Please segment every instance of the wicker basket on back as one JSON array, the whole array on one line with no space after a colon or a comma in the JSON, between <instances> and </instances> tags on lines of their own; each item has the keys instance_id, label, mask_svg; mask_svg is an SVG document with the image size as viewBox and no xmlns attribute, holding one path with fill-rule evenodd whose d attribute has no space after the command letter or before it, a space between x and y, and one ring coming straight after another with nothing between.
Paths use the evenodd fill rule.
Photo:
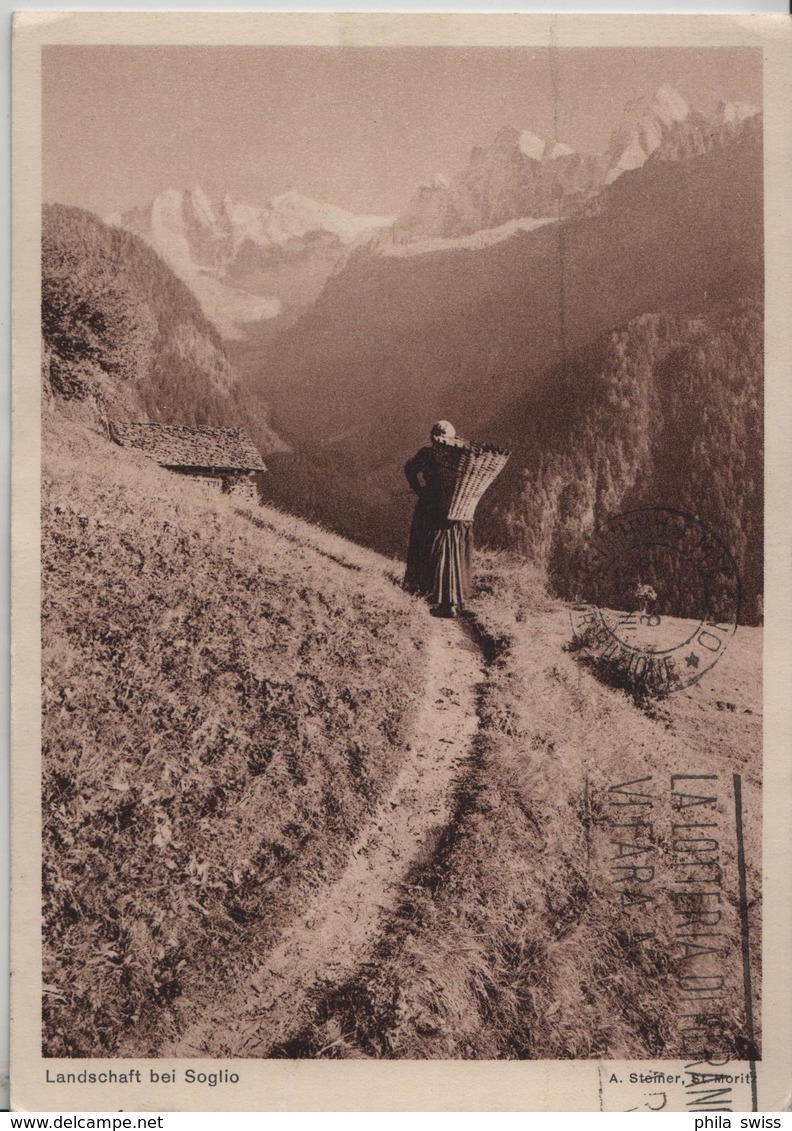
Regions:
<instances>
[{"instance_id":1,"label":"wicker basket on back","mask_svg":"<svg viewBox=\"0 0 792 1131\"><path fill-rule=\"evenodd\" d=\"M433 441L433 448L439 471L440 486L447 519L454 521L472 521L479 500L504 467L510 455L509 451L492 444L465 441L457 438Z\"/></svg>"}]
</instances>

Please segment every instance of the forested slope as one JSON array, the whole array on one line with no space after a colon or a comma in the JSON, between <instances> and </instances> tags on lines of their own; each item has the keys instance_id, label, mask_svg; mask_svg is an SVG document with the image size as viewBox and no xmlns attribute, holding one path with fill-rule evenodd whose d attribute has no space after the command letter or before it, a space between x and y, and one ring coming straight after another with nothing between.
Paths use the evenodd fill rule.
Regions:
<instances>
[{"instance_id":1,"label":"forested slope","mask_svg":"<svg viewBox=\"0 0 792 1131\"><path fill-rule=\"evenodd\" d=\"M489 431L514 449L514 458L481 509L480 533L493 544L515 547L546 571L555 591L570 599L583 594L582 550L592 528L616 513L638 507L665 506L695 514L719 534L733 554L743 581L743 618L748 624L761 621L763 540L762 389L764 324L758 302L744 301L725 311L712 306L695 319L672 315L646 315L609 334L550 373L540 396L527 396L490 424ZM646 579L660 589L658 579Z\"/></svg>"},{"instance_id":2,"label":"forested slope","mask_svg":"<svg viewBox=\"0 0 792 1131\"><path fill-rule=\"evenodd\" d=\"M197 299L140 237L121 229L110 227L85 210L52 204L43 211L42 268L43 388L46 402L85 420L109 418L159 421L172 424L246 427L263 453L284 447L268 424L268 408L260 392L239 385L220 336L204 316Z\"/></svg>"}]
</instances>

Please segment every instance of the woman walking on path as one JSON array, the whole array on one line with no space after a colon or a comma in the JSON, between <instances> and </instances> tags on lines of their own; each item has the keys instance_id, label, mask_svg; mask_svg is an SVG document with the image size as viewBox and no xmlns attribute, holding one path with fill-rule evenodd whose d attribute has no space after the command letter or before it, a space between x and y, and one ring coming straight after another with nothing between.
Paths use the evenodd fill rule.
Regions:
<instances>
[{"instance_id":1,"label":"woman walking on path","mask_svg":"<svg viewBox=\"0 0 792 1131\"><path fill-rule=\"evenodd\" d=\"M472 521L453 521L448 519L442 495L439 470L435 455L435 445L456 439L455 429L448 421L438 421L430 433L431 445L421 448L405 465L405 474L412 489L417 496L411 528L404 585L409 591L429 598L436 607L433 611L440 616L454 616L463 609L470 592L471 561L473 544Z\"/></svg>"}]
</instances>

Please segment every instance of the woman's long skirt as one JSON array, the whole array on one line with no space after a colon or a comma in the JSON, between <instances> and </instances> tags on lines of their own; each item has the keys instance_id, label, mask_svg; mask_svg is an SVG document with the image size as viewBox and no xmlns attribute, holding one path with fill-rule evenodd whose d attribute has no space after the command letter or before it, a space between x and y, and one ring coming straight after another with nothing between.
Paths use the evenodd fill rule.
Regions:
<instances>
[{"instance_id":1,"label":"woman's long skirt","mask_svg":"<svg viewBox=\"0 0 792 1131\"><path fill-rule=\"evenodd\" d=\"M432 554L435 537L445 520L438 508L419 499L414 509L409 540L406 571L404 581L405 588L412 593L429 597L434 591L434 570Z\"/></svg>"},{"instance_id":2,"label":"woman's long skirt","mask_svg":"<svg viewBox=\"0 0 792 1131\"><path fill-rule=\"evenodd\" d=\"M431 554L431 566L433 578L432 601L443 609L462 609L471 593L471 562L473 546L473 525L471 521L445 521L434 535Z\"/></svg>"},{"instance_id":3,"label":"woman's long skirt","mask_svg":"<svg viewBox=\"0 0 792 1131\"><path fill-rule=\"evenodd\" d=\"M446 609L463 607L471 592L471 562L473 546L473 522L457 522L446 520L435 506L425 505L419 500L414 510L410 534L404 585L408 591L429 598L431 602Z\"/></svg>"}]
</instances>

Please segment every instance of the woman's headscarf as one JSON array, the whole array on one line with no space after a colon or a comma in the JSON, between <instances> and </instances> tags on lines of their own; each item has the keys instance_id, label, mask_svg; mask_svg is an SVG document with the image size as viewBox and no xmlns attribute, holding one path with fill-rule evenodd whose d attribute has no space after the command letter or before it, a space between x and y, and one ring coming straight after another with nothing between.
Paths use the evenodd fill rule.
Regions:
<instances>
[{"instance_id":1,"label":"woman's headscarf","mask_svg":"<svg viewBox=\"0 0 792 1131\"><path fill-rule=\"evenodd\" d=\"M433 425L431 431L430 436L432 440L453 439L456 435L456 431L453 425L448 421L444 420L440 420Z\"/></svg>"}]
</instances>

